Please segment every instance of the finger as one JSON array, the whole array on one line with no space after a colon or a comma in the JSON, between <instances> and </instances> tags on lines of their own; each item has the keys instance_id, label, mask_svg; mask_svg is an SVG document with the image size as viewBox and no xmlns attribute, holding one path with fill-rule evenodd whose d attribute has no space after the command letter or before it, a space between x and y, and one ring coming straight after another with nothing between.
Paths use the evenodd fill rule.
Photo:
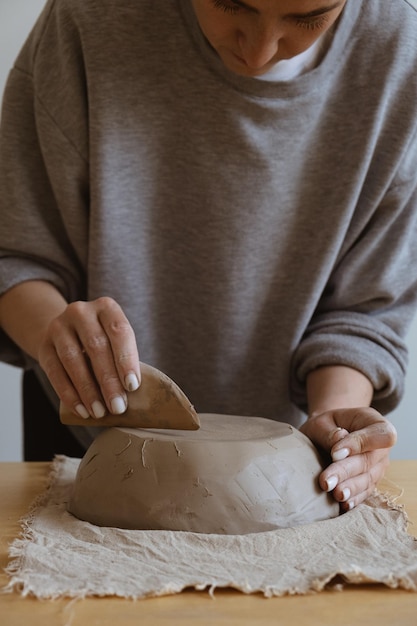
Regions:
<instances>
[{"instance_id":1,"label":"finger","mask_svg":"<svg viewBox=\"0 0 417 626\"><path fill-rule=\"evenodd\" d=\"M335 413L329 411L309 418L300 428L300 431L304 433L316 446L327 452L331 450L334 445L343 440L349 433L348 429L339 425L338 424L335 419Z\"/></svg>"},{"instance_id":2,"label":"finger","mask_svg":"<svg viewBox=\"0 0 417 626\"><path fill-rule=\"evenodd\" d=\"M322 413L308 419L301 429L316 445L327 451L331 450L334 460L340 460L351 454L355 454L378 448L389 448L396 443L396 432L394 426L385 418L373 408L364 407L360 408L339 409ZM343 436L338 434L342 432Z\"/></svg>"},{"instance_id":3,"label":"finger","mask_svg":"<svg viewBox=\"0 0 417 626\"><path fill-rule=\"evenodd\" d=\"M91 375L87 376L84 383L77 377L77 388L83 398L83 392L92 392L91 381L94 380L94 387L99 389L99 394L103 399L108 410L113 414L121 414L127 409L127 398L125 390L120 380L109 339L98 317L97 302L93 308L80 308L72 312L74 326L78 333L80 343L84 348L89 360ZM85 303L75 303L81 305ZM82 386L81 390L78 385Z\"/></svg>"},{"instance_id":4,"label":"finger","mask_svg":"<svg viewBox=\"0 0 417 626\"><path fill-rule=\"evenodd\" d=\"M50 326L49 333L54 343L56 352L72 384L82 403L93 417L101 418L111 409L100 389L100 383L97 379L93 364L101 360L101 367L113 370L117 387L121 387L112 359L104 351L102 346L106 343L105 334L97 319L96 307L95 303L81 302L75 302L68 305L64 313L55 320ZM114 397L118 395L116 390Z\"/></svg>"},{"instance_id":5,"label":"finger","mask_svg":"<svg viewBox=\"0 0 417 626\"><path fill-rule=\"evenodd\" d=\"M336 485L340 485L348 480L364 474L373 473L374 467L382 463L386 465L388 463L389 453L387 449L381 449L348 457L342 461L332 463L322 471L320 478L320 483L323 488L328 491L335 489ZM333 478L337 480L330 480Z\"/></svg>"},{"instance_id":6,"label":"finger","mask_svg":"<svg viewBox=\"0 0 417 626\"><path fill-rule=\"evenodd\" d=\"M78 338L75 338L71 341L64 336L56 342L56 351L59 359L71 384L62 392L62 399L65 405L70 406L74 406L75 399L70 403L67 398L73 396L77 395L81 403L87 410L92 417L99 419L105 416L107 412L104 399L101 393L95 377L92 371L88 356L79 343Z\"/></svg>"},{"instance_id":7,"label":"finger","mask_svg":"<svg viewBox=\"0 0 417 626\"><path fill-rule=\"evenodd\" d=\"M40 364L61 402L83 418L91 416L98 418L102 417L106 412L94 380L88 366L85 362L85 356L77 339L61 329L57 336L56 345L49 341L40 352Z\"/></svg>"},{"instance_id":8,"label":"finger","mask_svg":"<svg viewBox=\"0 0 417 626\"><path fill-rule=\"evenodd\" d=\"M375 475L371 476L367 474L361 475L350 481L341 484L339 488L333 492L335 499L340 503L342 511L348 511L359 505L372 495L377 487L378 483L382 478L385 473L383 467L375 466Z\"/></svg>"},{"instance_id":9,"label":"finger","mask_svg":"<svg viewBox=\"0 0 417 626\"><path fill-rule=\"evenodd\" d=\"M99 320L107 336L111 349L114 362L119 378L123 385L126 391L134 391L140 386L140 373L139 356L134 332L127 318L121 308L113 301L107 298L103 298L99 300L100 309L98 314Z\"/></svg>"},{"instance_id":10,"label":"finger","mask_svg":"<svg viewBox=\"0 0 417 626\"><path fill-rule=\"evenodd\" d=\"M346 408L342 408L327 412L328 413L333 414L334 421L338 426L346 428L350 431L355 430L360 430L372 424L380 422L387 422L386 418L379 413L378 411L371 407L365 406L366 407Z\"/></svg>"},{"instance_id":11,"label":"finger","mask_svg":"<svg viewBox=\"0 0 417 626\"><path fill-rule=\"evenodd\" d=\"M95 300L93 310L90 302L79 308L83 316L82 323L76 324L79 328L80 340L85 347L90 359L92 368L109 411L114 414L121 414L127 409L127 401L126 388L133 391L138 388L140 381L140 373L139 360L134 333L127 319L119 305L110 298L105 297ZM85 306L88 307L88 313L84 312ZM90 320L87 324L87 315L90 315Z\"/></svg>"},{"instance_id":12,"label":"finger","mask_svg":"<svg viewBox=\"0 0 417 626\"><path fill-rule=\"evenodd\" d=\"M82 402L94 417L103 417L107 408L112 414L122 414L127 408L127 396L125 386L132 390L138 387L140 379L139 360L133 331L118 304L110 298L101 298L91 302L75 302L68 305L66 310L52 325L56 330L54 342L57 354L66 372ZM84 348L85 354L80 350ZM67 390L68 394L73 390Z\"/></svg>"},{"instance_id":13,"label":"finger","mask_svg":"<svg viewBox=\"0 0 417 626\"><path fill-rule=\"evenodd\" d=\"M342 460L348 456L360 454L374 450L391 448L396 443L397 435L396 430L392 423L385 419L376 422L356 431L352 432L336 443L331 450L332 459L335 461Z\"/></svg>"},{"instance_id":14,"label":"finger","mask_svg":"<svg viewBox=\"0 0 417 626\"><path fill-rule=\"evenodd\" d=\"M323 471L319 479L321 487L326 491L332 491L336 500L346 505L345 509L352 508L369 496L382 478L389 464L389 454L387 450L378 450L358 455L352 456L341 462L331 464L330 466Z\"/></svg>"}]
</instances>

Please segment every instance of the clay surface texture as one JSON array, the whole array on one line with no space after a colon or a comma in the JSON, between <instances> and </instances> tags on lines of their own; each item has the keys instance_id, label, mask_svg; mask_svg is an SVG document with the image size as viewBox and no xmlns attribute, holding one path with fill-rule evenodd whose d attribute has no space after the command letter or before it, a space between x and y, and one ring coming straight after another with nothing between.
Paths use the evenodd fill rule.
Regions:
<instances>
[{"instance_id":1,"label":"clay surface texture","mask_svg":"<svg viewBox=\"0 0 417 626\"><path fill-rule=\"evenodd\" d=\"M91 417L86 419L74 414L72 410L61 403L60 410L60 417L63 424L99 427L107 427L112 426L136 428L169 428L194 430L199 428L199 418L192 404L175 382L162 372L146 363L141 362L141 383L139 389L128 393L128 409L121 415L113 415L109 414L98 420Z\"/></svg>"},{"instance_id":2,"label":"clay surface texture","mask_svg":"<svg viewBox=\"0 0 417 626\"><path fill-rule=\"evenodd\" d=\"M290 425L262 418L200 414L201 428L196 431L114 428L103 431L92 444L80 463L68 509L75 516L96 525L132 529L173 530L221 534L244 534L296 526L335 517L339 514L339 505L318 486L318 477L324 465L317 450L308 438Z\"/></svg>"}]
</instances>

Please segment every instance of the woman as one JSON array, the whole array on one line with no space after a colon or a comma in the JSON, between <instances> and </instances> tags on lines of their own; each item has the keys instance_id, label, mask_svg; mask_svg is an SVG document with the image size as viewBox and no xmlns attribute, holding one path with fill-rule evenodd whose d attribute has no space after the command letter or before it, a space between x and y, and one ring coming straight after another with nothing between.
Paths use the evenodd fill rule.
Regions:
<instances>
[{"instance_id":1,"label":"woman","mask_svg":"<svg viewBox=\"0 0 417 626\"><path fill-rule=\"evenodd\" d=\"M127 392L140 384L139 356L174 378L201 412L259 415L292 423L333 456L319 481L348 510L365 500L383 474L396 434L385 416L401 398L406 362L404 337L415 311L417 265L416 112L417 11L405 0L392 3L326 0L139 0L50 0L17 60L5 94L1 135L1 317L3 359L43 371L59 399L83 417L124 412Z\"/></svg>"}]
</instances>

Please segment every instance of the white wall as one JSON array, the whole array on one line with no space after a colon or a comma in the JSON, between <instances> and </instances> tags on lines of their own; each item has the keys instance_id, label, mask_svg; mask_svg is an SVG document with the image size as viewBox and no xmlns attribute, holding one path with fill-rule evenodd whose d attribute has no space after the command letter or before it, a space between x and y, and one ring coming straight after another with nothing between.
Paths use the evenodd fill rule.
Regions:
<instances>
[{"instance_id":1,"label":"white wall","mask_svg":"<svg viewBox=\"0 0 417 626\"><path fill-rule=\"evenodd\" d=\"M31 27L44 4L45 0L0 0L0 93L3 92L5 80L10 67ZM0 364L0 461L21 460L21 426L20 371L7 365ZM409 336L411 352L410 366L405 397L400 407L391 416L398 430L399 436L399 442L393 451L392 458L417 458L417 318Z\"/></svg>"},{"instance_id":2,"label":"white wall","mask_svg":"<svg viewBox=\"0 0 417 626\"><path fill-rule=\"evenodd\" d=\"M413 323L411 330L408 337L408 345L410 353L410 358L408 372L406 380L406 388L404 397L399 407L389 416L397 429L398 433L398 442L391 454L391 459L417 459L417 317Z\"/></svg>"}]
</instances>

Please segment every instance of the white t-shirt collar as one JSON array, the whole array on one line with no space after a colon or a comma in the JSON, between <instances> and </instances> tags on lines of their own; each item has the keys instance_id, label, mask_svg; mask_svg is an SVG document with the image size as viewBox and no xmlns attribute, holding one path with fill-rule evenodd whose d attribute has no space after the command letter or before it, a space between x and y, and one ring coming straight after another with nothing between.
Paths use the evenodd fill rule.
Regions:
<instances>
[{"instance_id":1,"label":"white t-shirt collar","mask_svg":"<svg viewBox=\"0 0 417 626\"><path fill-rule=\"evenodd\" d=\"M315 68L319 63L324 53L329 46L333 33L333 29L330 29L322 35L306 50L300 54L288 59L280 61L275 65L266 73L256 77L261 80L270 81L289 81Z\"/></svg>"}]
</instances>

